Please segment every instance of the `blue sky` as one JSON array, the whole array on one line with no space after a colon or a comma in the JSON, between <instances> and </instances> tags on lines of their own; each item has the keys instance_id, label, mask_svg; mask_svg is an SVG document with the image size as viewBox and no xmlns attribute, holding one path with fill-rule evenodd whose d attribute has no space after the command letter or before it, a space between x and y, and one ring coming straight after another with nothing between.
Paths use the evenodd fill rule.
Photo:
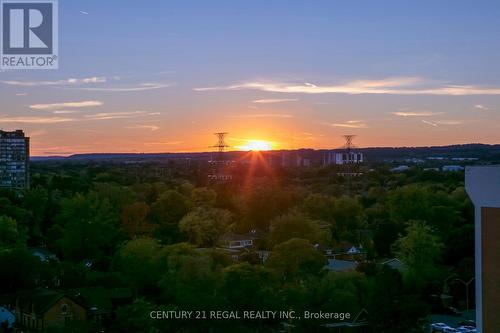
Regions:
<instances>
[{"instance_id":1,"label":"blue sky","mask_svg":"<svg viewBox=\"0 0 500 333\"><path fill-rule=\"evenodd\" d=\"M128 1L60 0L60 69L53 71L0 71L0 124L3 129L25 128L32 137L33 153L41 155L104 151L182 151L204 150L213 140L211 132L222 130L230 132L230 144L234 147L243 146L247 140L268 140L277 148L315 147L325 148L341 146L340 134L357 133L359 146L436 145L473 142L500 143L500 3L496 1L171 1Z\"/></svg>"}]
</instances>

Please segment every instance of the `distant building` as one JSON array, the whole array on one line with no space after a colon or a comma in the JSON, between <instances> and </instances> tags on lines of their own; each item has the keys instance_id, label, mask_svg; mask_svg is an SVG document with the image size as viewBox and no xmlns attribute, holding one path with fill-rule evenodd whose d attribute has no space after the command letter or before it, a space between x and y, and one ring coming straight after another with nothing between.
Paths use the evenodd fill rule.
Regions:
<instances>
[{"instance_id":1,"label":"distant building","mask_svg":"<svg viewBox=\"0 0 500 333\"><path fill-rule=\"evenodd\" d=\"M410 167L406 165L401 165L396 167L395 167L390 170L393 172L401 172L406 171L410 169Z\"/></svg>"},{"instance_id":2,"label":"distant building","mask_svg":"<svg viewBox=\"0 0 500 333\"><path fill-rule=\"evenodd\" d=\"M453 161L475 161L479 160L479 158L469 157L455 157L457 158L452 158Z\"/></svg>"},{"instance_id":3,"label":"distant building","mask_svg":"<svg viewBox=\"0 0 500 333\"><path fill-rule=\"evenodd\" d=\"M13 190L21 190L29 188L29 139L22 130L18 130L10 132L0 130L0 187L7 188Z\"/></svg>"},{"instance_id":4,"label":"distant building","mask_svg":"<svg viewBox=\"0 0 500 333\"><path fill-rule=\"evenodd\" d=\"M399 271L402 272L406 270L406 265L400 260L396 258L395 258L382 262L382 265L386 265L391 268Z\"/></svg>"},{"instance_id":5,"label":"distant building","mask_svg":"<svg viewBox=\"0 0 500 333\"><path fill-rule=\"evenodd\" d=\"M487 333L497 333L500 326L500 317L498 313L498 307L500 303L500 209L500 166L478 166L476 167L467 167L465 173L465 184L466 190L475 206L475 274L476 296L476 319L478 332Z\"/></svg>"},{"instance_id":6,"label":"distant building","mask_svg":"<svg viewBox=\"0 0 500 333\"><path fill-rule=\"evenodd\" d=\"M409 163L420 164L425 163L425 160L418 158L408 158L404 160L405 162Z\"/></svg>"},{"instance_id":7,"label":"distant building","mask_svg":"<svg viewBox=\"0 0 500 333\"><path fill-rule=\"evenodd\" d=\"M464 170L464 167L457 165L446 165L442 167L442 171L445 172L453 172L460 171Z\"/></svg>"},{"instance_id":8,"label":"distant building","mask_svg":"<svg viewBox=\"0 0 500 333\"><path fill-rule=\"evenodd\" d=\"M244 248L253 247L264 237L263 233L256 230L253 230L248 233L244 234L238 234L230 232L223 235L222 240L222 245L224 248L235 249L240 249Z\"/></svg>"},{"instance_id":9,"label":"distant building","mask_svg":"<svg viewBox=\"0 0 500 333\"><path fill-rule=\"evenodd\" d=\"M324 164L327 165L334 164L338 165L342 165L350 163L355 164L363 163L364 161L364 156L362 153L356 152L349 152L351 153L343 152L326 152L325 155L324 160Z\"/></svg>"}]
</instances>

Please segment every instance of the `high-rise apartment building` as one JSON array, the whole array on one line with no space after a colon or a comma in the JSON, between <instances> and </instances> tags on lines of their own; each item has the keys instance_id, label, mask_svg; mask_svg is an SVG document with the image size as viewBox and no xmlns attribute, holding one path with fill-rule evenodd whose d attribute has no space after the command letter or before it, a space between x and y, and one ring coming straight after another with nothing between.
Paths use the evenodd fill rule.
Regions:
<instances>
[{"instance_id":1,"label":"high-rise apartment building","mask_svg":"<svg viewBox=\"0 0 500 333\"><path fill-rule=\"evenodd\" d=\"M12 132L0 130L0 187L15 190L21 190L29 188L29 138L25 136L24 132L21 130L12 131Z\"/></svg>"},{"instance_id":2,"label":"high-rise apartment building","mask_svg":"<svg viewBox=\"0 0 500 333\"><path fill-rule=\"evenodd\" d=\"M499 314L500 298L500 166L475 166L466 168L465 175L466 190L475 206L475 255L476 317L478 332L483 333L497 333L500 329L500 318Z\"/></svg>"}]
</instances>

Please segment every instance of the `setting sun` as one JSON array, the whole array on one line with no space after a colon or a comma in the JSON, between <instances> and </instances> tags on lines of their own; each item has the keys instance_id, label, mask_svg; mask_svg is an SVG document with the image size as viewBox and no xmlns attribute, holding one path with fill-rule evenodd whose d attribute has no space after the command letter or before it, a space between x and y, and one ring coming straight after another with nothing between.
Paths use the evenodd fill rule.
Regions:
<instances>
[{"instance_id":1,"label":"setting sun","mask_svg":"<svg viewBox=\"0 0 500 333\"><path fill-rule=\"evenodd\" d=\"M236 147L242 150L251 151L264 151L271 150L272 148L272 143L267 141L261 140L248 140L246 144Z\"/></svg>"}]
</instances>

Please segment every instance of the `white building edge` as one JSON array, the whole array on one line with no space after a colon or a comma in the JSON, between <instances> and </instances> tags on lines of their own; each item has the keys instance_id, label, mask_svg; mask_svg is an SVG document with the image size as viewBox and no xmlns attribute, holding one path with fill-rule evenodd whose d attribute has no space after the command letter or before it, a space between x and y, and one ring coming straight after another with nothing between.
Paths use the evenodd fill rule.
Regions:
<instances>
[{"instance_id":1,"label":"white building edge","mask_svg":"<svg viewBox=\"0 0 500 333\"><path fill-rule=\"evenodd\" d=\"M475 206L475 266L476 308L476 319L478 332L485 333L498 333L500 328L499 310L500 306L500 165L495 166L475 166L467 167L465 171L465 184L466 190Z\"/></svg>"}]
</instances>

